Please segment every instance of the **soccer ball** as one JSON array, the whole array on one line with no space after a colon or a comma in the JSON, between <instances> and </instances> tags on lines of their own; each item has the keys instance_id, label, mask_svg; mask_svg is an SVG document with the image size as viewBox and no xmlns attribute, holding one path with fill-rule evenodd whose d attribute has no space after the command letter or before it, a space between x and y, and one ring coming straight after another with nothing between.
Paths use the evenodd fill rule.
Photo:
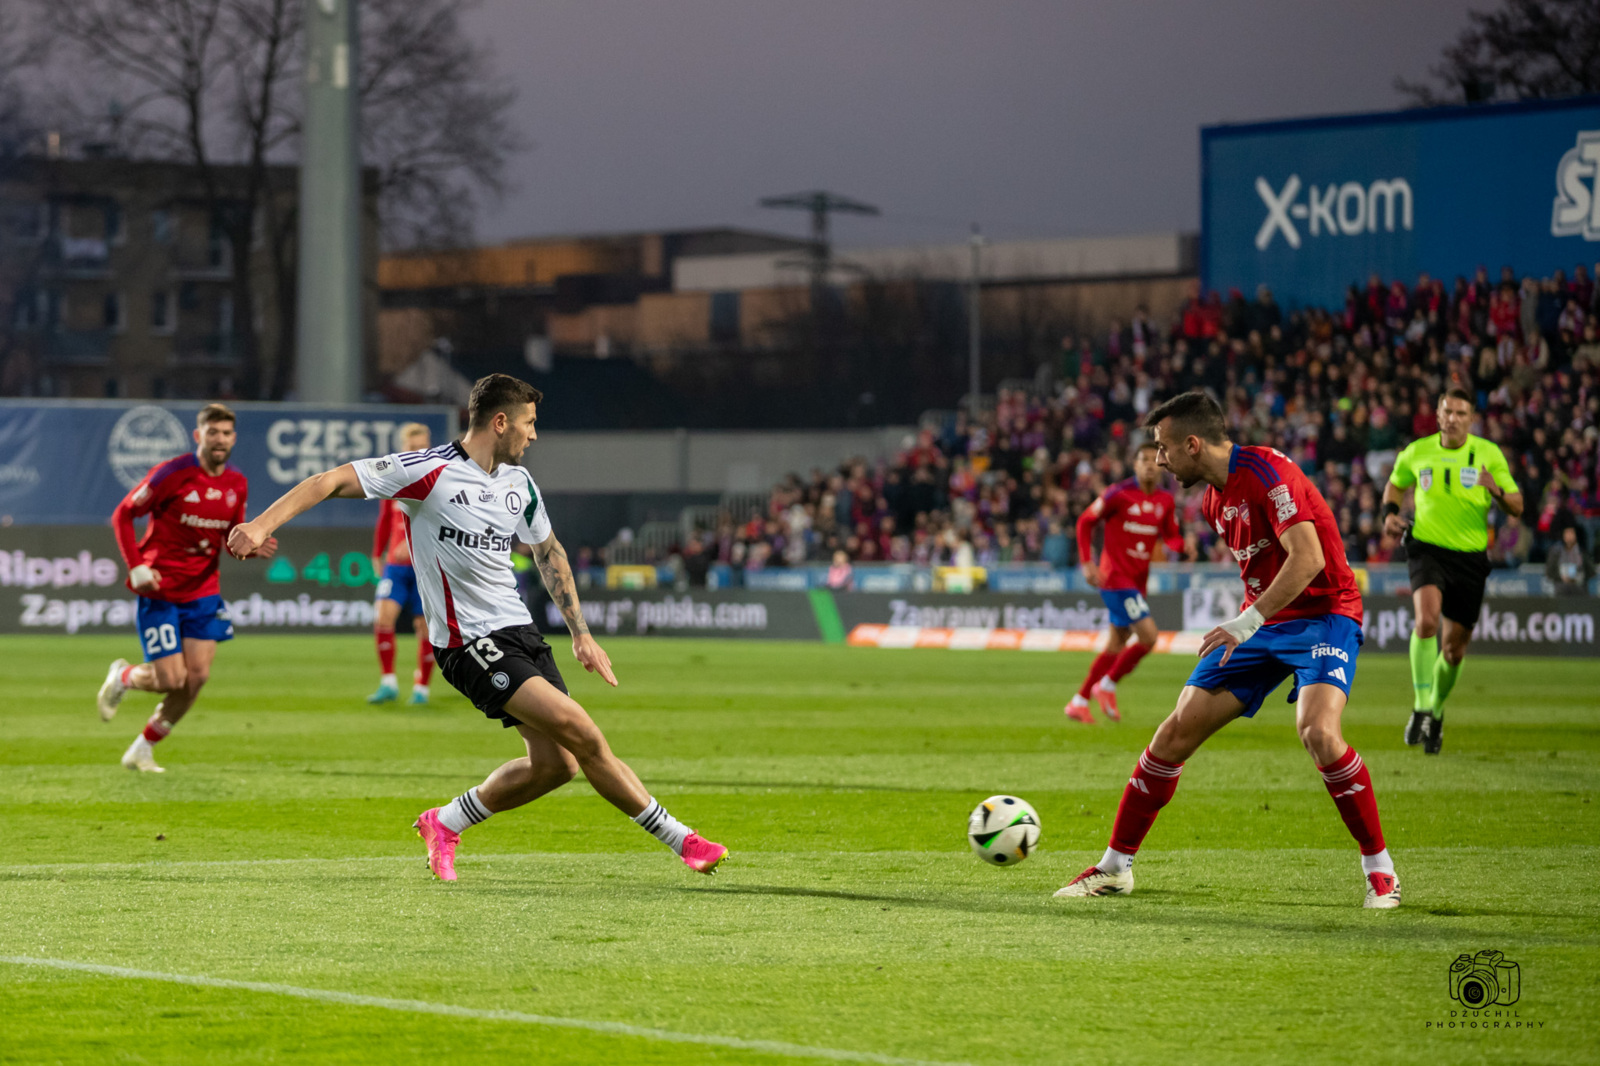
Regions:
<instances>
[{"instance_id":1,"label":"soccer ball","mask_svg":"<svg viewBox=\"0 0 1600 1066\"><path fill-rule=\"evenodd\" d=\"M1042 833L1037 813L1028 803L1016 797L997 794L979 804L969 817L968 838L974 853L986 863L999 866L1012 866L1022 863L1035 849Z\"/></svg>"}]
</instances>

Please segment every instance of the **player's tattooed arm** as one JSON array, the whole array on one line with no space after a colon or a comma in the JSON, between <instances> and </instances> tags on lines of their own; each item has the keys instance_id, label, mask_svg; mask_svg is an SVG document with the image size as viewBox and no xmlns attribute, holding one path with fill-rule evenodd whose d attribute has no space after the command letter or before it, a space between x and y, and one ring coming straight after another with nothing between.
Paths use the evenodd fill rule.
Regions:
<instances>
[{"instance_id":1,"label":"player's tattooed arm","mask_svg":"<svg viewBox=\"0 0 1600 1066\"><path fill-rule=\"evenodd\" d=\"M572 636L574 656L587 671L597 674L610 685L617 686L618 682L607 654L594 639L584 618L576 591L576 585L566 553L552 533L544 542L532 546L533 555L548 593L560 611Z\"/></svg>"},{"instance_id":2,"label":"player's tattooed arm","mask_svg":"<svg viewBox=\"0 0 1600 1066\"><path fill-rule=\"evenodd\" d=\"M548 594L563 616L570 632L574 637L589 633L576 592L576 582L565 550L553 534L543 542L532 547L534 559Z\"/></svg>"}]
</instances>

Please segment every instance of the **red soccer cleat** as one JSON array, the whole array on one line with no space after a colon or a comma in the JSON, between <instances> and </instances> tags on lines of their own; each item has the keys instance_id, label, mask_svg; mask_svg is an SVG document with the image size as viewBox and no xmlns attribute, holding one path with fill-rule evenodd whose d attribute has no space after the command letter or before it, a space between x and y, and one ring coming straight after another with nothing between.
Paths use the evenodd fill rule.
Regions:
<instances>
[{"instance_id":1,"label":"red soccer cleat","mask_svg":"<svg viewBox=\"0 0 1600 1066\"><path fill-rule=\"evenodd\" d=\"M684 841L681 856L684 863L699 873L713 874L718 865L730 854L725 846L709 841L695 833L690 833Z\"/></svg>"},{"instance_id":2,"label":"red soccer cleat","mask_svg":"<svg viewBox=\"0 0 1600 1066\"><path fill-rule=\"evenodd\" d=\"M459 835L446 827L438 819L438 808L432 808L422 813L413 825L427 846L427 865L439 880L453 882L457 880L454 864L455 851L460 839Z\"/></svg>"},{"instance_id":3,"label":"red soccer cleat","mask_svg":"<svg viewBox=\"0 0 1600 1066\"><path fill-rule=\"evenodd\" d=\"M1100 704L1102 712L1108 720L1119 723L1122 719L1117 704L1115 691L1103 688L1102 683L1097 682L1091 693L1094 699Z\"/></svg>"},{"instance_id":4,"label":"red soccer cleat","mask_svg":"<svg viewBox=\"0 0 1600 1066\"><path fill-rule=\"evenodd\" d=\"M1064 715L1071 720L1090 725L1097 724L1089 705L1070 702L1063 709Z\"/></svg>"},{"instance_id":5,"label":"red soccer cleat","mask_svg":"<svg viewBox=\"0 0 1600 1066\"><path fill-rule=\"evenodd\" d=\"M1132 894L1134 885L1131 867L1119 873L1109 873L1093 865L1053 894L1056 898L1091 897Z\"/></svg>"},{"instance_id":6,"label":"red soccer cleat","mask_svg":"<svg viewBox=\"0 0 1600 1066\"><path fill-rule=\"evenodd\" d=\"M1368 889L1363 905L1367 909L1392 909L1400 906L1401 894L1400 886L1397 877L1391 872L1375 871L1367 875Z\"/></svg>"}]
</instances>

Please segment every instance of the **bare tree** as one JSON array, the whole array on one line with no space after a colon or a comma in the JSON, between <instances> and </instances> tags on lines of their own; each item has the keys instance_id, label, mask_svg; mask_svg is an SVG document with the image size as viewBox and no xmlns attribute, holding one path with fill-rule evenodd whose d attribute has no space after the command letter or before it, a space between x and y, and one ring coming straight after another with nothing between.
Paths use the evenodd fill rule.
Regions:
<instances>
[{"instance_id":1,"label":"bare tree","mask_svg":"<svg viewBox=\"0 0 1600 1066\"><path fill-rule=\"evenodd\" d=\"M1442 52L1440 60L1429 68L1430 81L1414 82L1398 77L1394 86L1420 106L1481 102L1501 96L1513 99L1547 98L1600 92L1600 4L1593 0L1503 0L1501 8L1487 12L1469 11L1469 26Z\"/></svg>"},{"instance_id":2,"label":"bare tree","mask_svg":"<svg viewBox=\"0 0 1600 1066\"><path fill-rule=\"evenodd\" d=\"M39 134L37 106L24 91L19 75L29 65L40 42L32 39L22 21L17 0L0 0L0 158L15 156L24 150Z\"/></svg>"},{"instance_id":3,"label":"bare tree","mask_svg":"<svg viewBox=\"0 0 1600 1066\"><path fill-rule=\"evenodd\" d=\"M473 219L484 199L501 196L506 162L524 144L510 126L509 113L516 94L501 80L490 76L491 55L467 37L461 26L462 15L477 0L361 0L362 147L365 162L377 170L383 237L389 247L449 247L471 237Z\"/></svg>"},{"instance_id":4,"label":"bare tree","mask_svg":"<svg viewBox=\"0 0 1600 1066\"><path fill-rule=\"evenodd\" d=\"M300 132L304 0L31 0L40 22L99 73L133 89L123 119L129 151L192 165L201 180L212 217L233 248L234 346L240 358L242 391L279 398L291 387L295 328L295 236L298 220L292 198L275 194L273 164L293 162ZM388 243L422 239L438 245L466 238L481 195L498 195L506 159L518 147L506 119L514 95L492 75L488 54L465 37L460 16L476 0L362 0L360 70L364 164L377 172L380 217ZM256 320L255 240L262 237L278 315L272 373L263 374Z\"/></svg>"}]
</instances>

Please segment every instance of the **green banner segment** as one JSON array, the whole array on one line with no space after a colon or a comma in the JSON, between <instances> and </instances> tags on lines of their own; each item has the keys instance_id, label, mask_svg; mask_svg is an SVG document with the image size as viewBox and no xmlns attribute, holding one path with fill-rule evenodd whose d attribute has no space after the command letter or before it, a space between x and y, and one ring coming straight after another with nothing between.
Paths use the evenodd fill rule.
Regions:
<instances>
[{"instance_id":1,"label":"green banner segment","mask_svg":"<svg viewBox=\"0 0 1600 1066\"><path fill-rule=\"evenodd\" d=\"M808 594L819 632L824 642L837 644L845 642L846 634L832 591L825 589L810 589Z\"/></svg>"}]
</instances>

